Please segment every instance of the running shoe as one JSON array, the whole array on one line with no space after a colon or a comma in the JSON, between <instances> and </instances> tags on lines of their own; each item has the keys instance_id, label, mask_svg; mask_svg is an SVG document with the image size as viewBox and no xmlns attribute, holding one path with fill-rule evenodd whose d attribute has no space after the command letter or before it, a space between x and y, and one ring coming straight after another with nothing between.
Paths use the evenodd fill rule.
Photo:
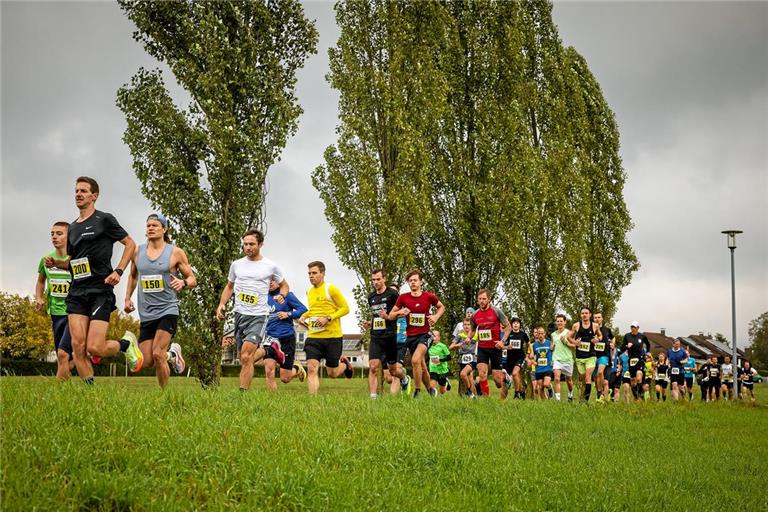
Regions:
<instances>
[{"instance_id":1,"label":"running shoe","mask_svg":"<svg viewBox=\"0 0 768 512\"><path fill-rule=\"evenodd\" d=\"M433 398L437 396L437 390L434 388L429 388L428 392L430 396L431 397Z\"/></svg>"},{"instance_id":2,"label":"running shoe","mask_svg":"<svg viewBox=\"0 0 768 512\"><path fill-rule=\"evenodd\" d=\"M340 358L340 362L346 366L346 368L344 371L344 376L350 380L353 376L353 368L350 361L349 360L346 356L344 356Z\"/></svg>"},{"instance_id":3,"label":"running shoe","mask_svg":"<svg viewBox=\"0 0 768 512\"><path fill-rule=\"evenodd\" d=\"M452 388L450 380L446 379L446 389L447 391L451 391L451 387Z\"/></svg>"},{"instance_id":4,"label":"running shoe","mask_svg":"<svg viewBox=\"0 0 768 512\"><path fill-rule=\"evenodd\" d=\"M305 370L301 364L296 362L293 366L294 369L296 369L296 374L300 382L304 382L305 379L307 374Z\"/></svg>"},{"instance_id":5,"label":"running shoe","mask_svg":"<svg viewBox=\"0 0 768 512\"><path fill-rule=\"evenodd\" d=\"M285 362L285 354L282 350L279 340L273 339L270 346L274 352L276 362L281 365Z\"/></svg>"},{"instance_id":6,"label":"running shoe","mask_svg":"<svg viewBox=\"0 0 768 512\"><path fill-rule=\"evenodd\" d=\"M401 390L401 392L404 392L410 395L411 381L410 377L406 375L405 378L400 380Z\"/></svg>"},{"instance_id":7,"label":"running shoe","mask_svg":"<svg viewBox=\"0 0 768 512\"><path fill-rule=\"evenodd\" d=\"M174 370L177 374L181 374L185 371L186 367L185 361L182 356L182 350L179 344L174 342L175 343L171 343L169 350L174 356L172 363Z\"/></svg>"},{"instance_id":8,"label":"running shoe","mask_svg":"<svg viewBox=\"0 0 768 512\"><path fill-rule=\"evenodd\" d=\"M100 364L100 363L102 359L100 356L91 355L89 354L92 364L96 365Z\"/></svg>"},{"instance_id":9,"label":"running shoe","mask_svg":"<svg viewBox=\"0 0 768 512\"><path fill-rule=\"evenodd\" d=\"M421 389L416 389L413 394L413 398L415 399L420 398L421 394Z\"/></svg>"},{"instance_id":10,"label":"running shoe","mask_svg":"<svg viewBox=\"0 0 768 512\"><path fill-rule=\"evenodd\" d=\"M513 380L505 371L505 381L504 383L506 387L508 390L512 388L513 384Z\"/></svg>"},{"instance_id":11,"label":"running shoe","mask_svg":"<svg viewBox=\"0 0 768 512\"><path fill-rule=\"evenodd\" d=\"M123 336L122 339L129 342L129 347L126 349L125 354L126 363L131 373L136 373L141 370L143 363L143 355L141 351L138 347L136 336L131 331L126 331Z\"/></svg>"}]
</instances>

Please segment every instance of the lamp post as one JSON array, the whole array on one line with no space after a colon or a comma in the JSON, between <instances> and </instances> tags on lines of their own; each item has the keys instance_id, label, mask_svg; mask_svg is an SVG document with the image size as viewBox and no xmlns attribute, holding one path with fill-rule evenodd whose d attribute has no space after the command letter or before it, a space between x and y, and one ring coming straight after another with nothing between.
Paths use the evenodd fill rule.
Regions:
<instances>
[{"instance_id":1,"label":"lamp post","mask_svg":"<svg viewBox=\"0 0 768 512\"><path fill-rule=\"evenodd\" d=\"M732 351L733 349L732 364L734 377L733 382L733 393L734 397L738 397L738 390L737 386L738 380L738 364L736 338L736 320L735 297L735 281L734 258L734 253L736 246L736 235L744 232L740 230L726 230L721 233L726 234L728 247L731 255L731 280L732 302Z\"/></svg>"}]
</instances>

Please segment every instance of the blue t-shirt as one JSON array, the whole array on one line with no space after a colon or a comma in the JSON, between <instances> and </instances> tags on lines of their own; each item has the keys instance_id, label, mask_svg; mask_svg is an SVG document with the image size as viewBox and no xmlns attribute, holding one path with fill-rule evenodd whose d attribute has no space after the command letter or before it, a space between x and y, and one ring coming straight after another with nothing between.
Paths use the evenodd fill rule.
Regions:
<instances>
[{"instance_id":1,"label":"blue t-shirt","mask_svg":"<svg viewBox=\"0 0 768 512\"><path fill-rule=\"evenodd\" d=\"M629 356L626 352L622 352L619 358L622 369L622 377L629 377L631 376L629 368L629 360L630 360Z\"/></svg>"},{"instance_id":2,"label":"blue t-shirt","mask_svg":"<svg viewBox=\"0 0 768 512\"><path fill-rule=\"evenodd\" d=\"M695 374L696 364L695 358L689 355L687 363L686 362L684 366L685 370L685 378L693 378Z\"/></svg>"},{"instance_id":3,"label":"blue t-shirt","mask_svg":"<svg viewBox=\"0 0 768 512\"><path fill-rule=\"evenodd\" d=\"M683 365L682 361L688 357L685 351L681 348L676 351L673 349L668 349L667 353L667 357L671 368L675 368L682 369Z\"/></svg>"},{"instance_id":4,"label":"blue t-shirt","mask_svg":"<svg viewBox=\"0 0 768 512\"><path fill-rule=\"evenodd\" d=\"M407 321L405 317L398 317L396 325L396 329L397 345L404 345L406 341L406 335Z\"/></svg>"},{"instance_id":5,"label":"blue t-shirt","mask_svg":"<svg viewBox=\"0 0 768 512\"><path fill-rule=\"evenodd\" d=\"M270 313L266 331L266 335L276 338L282 338L295 336L293 321L301 316L307 309L301 301L290 291L282 304L278 304L273 298L280 292L278 291L268 293L268 305ZM283 320L279 319L277 315L278 312L285 312L290 313L289 317Z\"/></svg>"},{"instance_id":6,"label":"blue t-shirt","mask_svg":"<svg viewBox=\"0 0 768 512\"><path fill-rule=\"evenodd\" d=\"M534 341L533 349L536 365L536 374L539 374L553 371L552 364L552 354L551 343L548 339L543 342Z\"/></svg>"}]
</instances>

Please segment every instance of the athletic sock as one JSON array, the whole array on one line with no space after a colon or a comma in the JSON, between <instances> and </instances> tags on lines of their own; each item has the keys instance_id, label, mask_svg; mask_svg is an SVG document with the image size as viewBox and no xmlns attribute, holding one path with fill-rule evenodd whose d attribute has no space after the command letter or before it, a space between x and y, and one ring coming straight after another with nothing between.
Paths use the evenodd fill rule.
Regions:
<instances>
[{"instance_id":1,"label":"athletic sock","mask_svg":"<svg viewBox=\"0 0 768 512\"><path fill-rule=\"evenodd\" d=\"M487 380L481 380L479 384L480 384L480 386L481 392L483 396L489 396L489 385Z\"/></svg>"},{"instance_id":2,"label":"athletic sock","mask_svg":"<svg viewBox=\"0 0 768 512\"><path fill-rule=\"evenodd\" d=\"M351 367L347 367L344 371L344 375L347 379L351 379L353 376L353 370Z\"/></svg>"},{"instance_id":3,"label":"athletic sock","mask_svg":"<svg viewBox=\"0 0 768 512\"><path fill-rule=\"evenodd\" d=\"M568 394L568 398L571 399L573 398L573 391L571 391L569 390Z\"/></svg>"},{"instance_id":4,"label":"athletic sock","mask_svg":"<svg viewBox=\"0 0 768 512\"><path fill-rule=\"evenodd\" d=\"M120 351L122 352L126 352L130 345L130 343L128 340L122 339L120 340L119 341L120 347Z\"/></svg>"},{"instance_id":5,"label":"athletic sock","mask_svg":"<svg viewBox=\"0 0 768 512\"><path fill-rule=\"evenodd\" d=\"M637 385L631 387L632 392L634 399L638 399L639 398L639 394Z\"/></svg>"},{"instance_id":6,"label":"athletic sock","mask_svg":"<svg viewBox=\"0 0 768 512\"><path fill-rule=\"evenodd\" d=\"M561 399L561 394L557 392L554 394L557 401L560 401Z\"/></svg>"},{"instance_id":7,"label":"athletic sock","mask_svg":"<svg viewBox=\"0 0 768 512\"><path fill-rule=\"evenodd\" d=\"M659 392L656 392L656 397L657 401L659 401L661 397L661 396Z\"/></svg>"},{"instance_id":8,"label":"athletic sock","mask_svg":"<svg viewBox=\"0 0 768 512\"><path fill-rule=\"evenodd\" d=\"M585 401L589 401L590 398L592 385L590 384L585 384L585 394L584 392Z\"/></svg>"},{"instance_id":9,"label":"athletic sock","mask_svg":"<svg viewBox=\"0 0 768 512\"><path fill-rule=\"evenodd\" d=\"M94 377L92 376L91 376L84 379L83 380L84 383L88 385L94 385L95 383Z\"/></svg>"},{"instance_id":10,"label":"athletic sock","mask_svg":"<svg viewBox=\"0 0 768 512\"><path fill-rule=\"evenodd\" d=\"M378 398L378 394L376 393L371 393L370 396L370 398L375 400L376 399Z\"/></svg>"},{"instance_id":11,"label":"athletic sock","mask_svg":"<svg viewBox=\"0 0 768 512\"><path fill-rule=\"evenodd\" d=\"M665 396L667 395L663 395L662 397L662 401L663 401L665 402L667 397Z\"/></svg>"},{"instance_id":12,"label":"athletic sock","mask_svg":"<svg viewBox=\"0 0 768 512\"><path fill-rule=\"evenodd\" d=\"M167 362L171 362L175 360L175 354L172 352L168 351L167 353L166 351L166 358Z\"/></svg>"},{"instance_id":13,"label":"athletic sock","mask_svg":"<svg viewBox=\"0 0 768 512\"><path fill-rule=\"evenodd\" d=\"M600 398L602 398L602 391L598 390L596 393L596 397L599 401Z\"/></svg>"}]
</instances>

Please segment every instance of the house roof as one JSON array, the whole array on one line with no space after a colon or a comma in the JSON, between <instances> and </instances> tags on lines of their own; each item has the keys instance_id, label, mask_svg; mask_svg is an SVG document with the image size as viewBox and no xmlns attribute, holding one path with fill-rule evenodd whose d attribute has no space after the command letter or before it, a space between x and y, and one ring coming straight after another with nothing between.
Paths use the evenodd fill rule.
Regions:
<instances>
[{"instance_id":1,"label":"house roof","mask_svg":"<svg viewBox=\"0 0 768 512\"><path fill-rule=\"evenodd\" d=\"M697 345L705 347L712 353L718 356L732 355L732 348L716 340L712 336L696 335L689 335L688 338L693 340ZM744 351L737 348L737 352L741 358L745 356Z\"/></svg>"},{"instance_id":2,"label":"house roof","mask_svg":"<svg viewBox=\"0 0 768 512\"><path fill-rule=\"evenodd\" d=\"M700 345L694 340L689 337L680 337L681 342L688 348L694 357L703 358L708 358L712 354L711 350L705 347Z\"/></svg>"}]
</instances>

